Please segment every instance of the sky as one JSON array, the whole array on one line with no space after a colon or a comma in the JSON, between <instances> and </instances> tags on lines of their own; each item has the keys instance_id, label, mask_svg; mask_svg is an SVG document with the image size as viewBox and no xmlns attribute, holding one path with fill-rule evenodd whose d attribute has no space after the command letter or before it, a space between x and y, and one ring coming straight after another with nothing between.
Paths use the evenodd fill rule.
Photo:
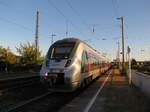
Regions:
<instances>
[{"instance_id":1,"label":"sky","mask_svg":"<svg viewBox=\"0 0 150 112\"><path fill-rule=\"evenodd\" d=\"M116 58L118 47L118 41L121 42L121 22L122 21L115 19L119 17L124 16L124 22L125 48L130 45L132 57L138 60L150 60L150 12L150 0L0 0L0 46L6 47L10 47L11 50L16 53L16 47L19 47L20 43L35 42L35 28L36 12L38 9L40 13L39 34L39 46L44 56L51 44L51 37L52 33L55 33L54 41L59 40L65 38L72 37L78 38L86 42L90 45L95 49L106 55L108 58L112 59ZM68 36L66 37L65 32L68 31ZM92 31L94 27L94 32Z\"/></svg>"}]
</instances>

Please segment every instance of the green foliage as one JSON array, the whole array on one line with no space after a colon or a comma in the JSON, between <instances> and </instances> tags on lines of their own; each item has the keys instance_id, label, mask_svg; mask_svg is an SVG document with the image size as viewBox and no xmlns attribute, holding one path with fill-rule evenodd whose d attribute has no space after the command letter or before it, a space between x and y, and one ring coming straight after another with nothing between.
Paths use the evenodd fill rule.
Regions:
<instances>
[{"instance_id":1,"label":"green foliage","mask_svg":"<svg viewBox=\"0 0 150 112\"><path fill-rule=\"evenodd\" d=\"M135 64L137 65L132 65L132 69L134 69L145 74L150 75L150 65L140 64Z\"/></svg>"},{"instance_id":2,"label":"green foliage","mask_svg":"<svg viewBox=\"0 0 150 112\"><path fill-rule=\"evenodd\" d=\"M4 47L0 46L0 72L3 72L7 70L9 72L39 72L40 69L43 62L44 58L45 57L41 56L41 51L37 50L36 49L35 45L28 42L27 44L19 44L21 45L17 48L16 49L19 54L19 56L15 55L9 48L2 48Z\"/></svg>"},{"instance_id":3,"label":"green foliage","mask_svg":"<svg viewBox=\"0 0 150 112\"><path fill-rule=\"evenodd\" d=\"M41 56L41 51L37 50L35 44L27 42L29 43L25 44L19 44L21 45L17 48L16 49L20 56L21 56L20 61L20 63L24 65L24 66L29 65L41 65L43 61L43 56Z\"/></svg>"},{"instance_id":4,"label":"green foliage","mask_svg":"<svg viewBox=\"0 0 150 112\"><path fill-rule=\"evenodd\" d=\"M141 65L136 68L139 72L142 72L146 74L150 75L150 66Z\"/></svg>"},{"instance_id":5,"label":"green foliage","mask_svg":"<svg viewBox=\"0 0 150 112\"><path fill-rule=\"evenodd\" d=\"M5 49L7 48L0 47L0 53L1 57L0 58L0 62L6 62L4 63L14 64L19 63L19 59L14 53L13 54L9 48Z\"/></svg>"},{"instance_id":6,"label":"green foliage","mask_svg":"<svg viewBox=\"0 0 150 112\"><path fill-rule=\"evenodd\" d=\"M124 70L125 68L125 74L128 74L129 70L129 63L126 62L125 65Z\"/></svg>"}]
</instances>

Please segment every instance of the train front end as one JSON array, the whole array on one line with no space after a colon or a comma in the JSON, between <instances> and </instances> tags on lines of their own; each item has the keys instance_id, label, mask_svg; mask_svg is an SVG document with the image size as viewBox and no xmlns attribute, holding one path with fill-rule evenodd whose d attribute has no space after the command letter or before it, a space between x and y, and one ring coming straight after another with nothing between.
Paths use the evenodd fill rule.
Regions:
<instances>
[{"instance_id":1,"label":"train front end","mask_svg":"<svg viewBox=\"0 0 150 112\"><path fill-rule=\"evenodd\" d=\"M76 81L72 81L72 76L75 75L77 70L75 70L76 67L74 54L76 50L77 45L76 42L72 41L57 41L51 46L45 58L44 63L40 72L40 75L42 83L44 83L49 89L53 91L64 92L69 92L73 91L78 87L78 83Z\"/></svg>"}]
</instances>

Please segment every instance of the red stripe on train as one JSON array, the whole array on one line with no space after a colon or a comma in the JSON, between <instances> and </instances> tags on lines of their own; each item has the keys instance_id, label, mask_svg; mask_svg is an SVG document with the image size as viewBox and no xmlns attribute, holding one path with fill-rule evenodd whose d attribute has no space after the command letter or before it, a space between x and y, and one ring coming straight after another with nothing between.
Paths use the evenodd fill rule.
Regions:
<instances>
[{"instance_id":1,"label":"red stripe on train","mask_svg":"<svg viewBox=\"0 0 150 112\"><path fill-rule=\"evenodd\" d=\"M88 72L91 72L92 70L91 64L88 64Z\"/></svg>"}]
</instances>

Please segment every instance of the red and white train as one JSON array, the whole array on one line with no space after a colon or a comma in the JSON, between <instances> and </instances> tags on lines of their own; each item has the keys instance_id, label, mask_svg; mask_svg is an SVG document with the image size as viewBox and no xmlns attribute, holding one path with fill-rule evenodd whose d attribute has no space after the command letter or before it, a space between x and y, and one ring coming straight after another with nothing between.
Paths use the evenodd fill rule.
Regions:
<instances>
[{"instance_id":1,"label":"red and white train","mask_svg":"<svg viewBox=\"0 0 150 112\"><path fill-rule=\"evenodd\" d=\"M78 39L74 38L67 38L65 39L56 41L49 49L46 56L40 72L41 81L45 84L48 85L49 89L54 90L52 91L66 92L73 91L78 88L80 87L84 87L87 84L94 79L99 76L109 68L109 63L107 58L103 56L98 52L84 42Z\"/></svg>"}]
</instances>

